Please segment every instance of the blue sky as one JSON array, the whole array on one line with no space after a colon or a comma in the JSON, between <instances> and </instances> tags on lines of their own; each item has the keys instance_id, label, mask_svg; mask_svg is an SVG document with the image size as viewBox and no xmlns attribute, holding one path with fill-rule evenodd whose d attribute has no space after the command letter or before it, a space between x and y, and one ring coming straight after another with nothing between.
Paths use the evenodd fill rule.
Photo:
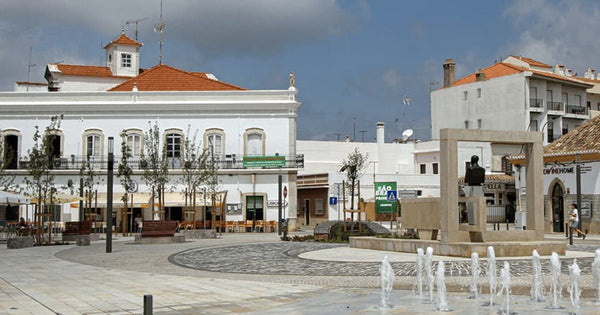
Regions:
<instances>
[{"instance_id":1,"label":"blue sky","mask_svg":"<svg viewBox=\"0 0 600 315\"><path fill-rule=\"evenodd\" d=\"M597 39L597 31L600 27L600 3L596 1L429 1L239 0L199 1L164 0L165 40L163 62L185 70L212 72L221 80L252 89L287 89L289 71L294 71L302 105L299 111L298 128L299 139L335 140L356 133L356 140L373 141L376 121L386 122L386 138L399 137L403 129L413 128L418 139L426 140L430 138L429 90L440 86L442 79L442 63L447 57L455 60L458 77L475 71L511 54L523 55L553 65L560 62L582 74L588 66L600 70L600 43ZM0 56L3 60L0 90L12 90L13 81L26 80L29 47L33 47L33 64L30 81L43 81L44 64L60 61L70 64L100 64L104 62L101 46L119 34L123 20L149 18L139 24L142 67L151 67L158 62L157 36L152 29L159 19L160 0L104 1L39 0L35 1L7 1L0 4ZM403 105L402 99L405 95L411 99L410 105ZM126 33L133 37L133 27L126 27Z\"/></svg>"}]
</instances>

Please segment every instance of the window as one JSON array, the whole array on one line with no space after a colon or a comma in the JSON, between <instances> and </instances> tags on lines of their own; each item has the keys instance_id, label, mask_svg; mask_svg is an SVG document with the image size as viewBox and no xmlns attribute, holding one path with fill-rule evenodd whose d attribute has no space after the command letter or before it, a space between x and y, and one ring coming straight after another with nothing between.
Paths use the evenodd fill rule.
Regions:
<instances>
[{"instance_id":1,"label":"window","mask_svg":"<svg viewBox=\"0 0 600 315\"><path fill-rule=\"evenodd\" d=\"M529 130L532 131L538 131L538 121L536 120L531 120L530 122L530 126Z\"/></svg>"},{"instance_id":2,"label":"window","mask_svg":"<svg viewBox=\"0 0 600 315\"><path fill-rule=\"evenodd\" d=\"M258 128L250 128L245 133L245 147L244 156L258 156L265 155L265 134L263 130Z\"/></svg>"},{"instance_id":3,"label":"window","mask_svg":"<svg viewBox=\"0 0 600 315\"><path fill-rule=\"evenodd\" d=\"M315 214L318 215L322 215L324 214L323 199L324 198L316 198L315 201Z\"/></svg>"},{"instance_id":4,"label":"window","mask_svg":"<svg viewBox=\"0 0 600 315\"><path fill-rule=\"evenodd\" d=\"M166 137L166 148L167 158L180 158L181 156L181 151L182 135L178 133L167 133L165 137Z\"/></svg>"},{"instance_id":5,"label":"window","mask_svg":"<svg viewBox=\"0 0 600 315\"><path fill-rule=\"evenodd\" d=\"M4 147L3 154L4 154L3 159L4 167L7 169L18 169L18 163L21 140L21 134L19 130L13 129L6 129L0 133L3 138L3 143Z\"/></svg>"},{"instance_id":6,"label":"window","mask_svg":"<svg viewBox=\"0 0 600 315\"><path fill-rule=\"evenodd\" d=\"M477 97L480 98L481 98L481 88L478 88L477 91Z\"/></svg>"},{"instance_id":7,"label":"window","mask_svg":"<svg viewBox=\"0 0 600 315\"><path fill-rule=\"evenodd\" d=\"M420 174L426 174L426 164L420 164Z\"/></svg>"},{"instance_id":8,"label":"window","mask_svg":"<svg viewBox=\"0 0 600 315\"><path fill-rule=\"evenodd\" d=\"M502 172L507 173L513 172L512 171L512 165L508 158L508 156L503 156L501 160Z\"/></svg>"},{"instance_id":9,"label":"window","mask_svg":"<svg viewBox=\"0 0 600 315\"><path fill-rule=\"evenodd\" d=\"M112 54L109 54L108 56L108 60L109 64L112 63Z\"/></svg>"},{"instance_id":10,"label":"window","mask_svg":"<svg viewBox=\"0 0 600 315\"><path fill-rule=\"evenodd\" d=\"M566 124L564 124L562 130L562 135L564 135L568 133L568 125Z\"/></svg>"},{"instance_id":11,"label":"window","mask_svg":"<svg viewBox=\"0 0 600 315\"><path fill-rule=\"evenodd\" d=\"M465 129L469 129L469 121L467 120L464 121L465 127Z\"/></svg>"},{"instance_id":12,"label":"window","mask_svg":"<svg viewBox=\"0 0 600 315\"><path fill-rule=\"evenodd\" d=\"M537 99L537 87L531 87L529 88L530 92L530 98L533 99Z\"/></svg>"},{"instance_id":13,"label":"window","mask_svg":"<svg viewBox=\"0 0 600 315\"><path fill-rule=\"evenodd\" d=\"M126 131L125 139L124 139L127 147L131 156L134 157L138 157L141 155L143 140L143 134L141 130L133 129Z\"/></svg>"},{"instance_id":14,"label":"window","mask_svg":"<svg viewBox=\"0 0 600 315\"><path fill-rule=\"evenodd\" d=\"M590 109L591 109L591 103L592 102L588 101L586 103L587 108Z\"/></svg>"},{"instance_id":15,"label":"window","mask_svg":"<svg viewBox=\"0 0 600 315\"><path fill-rule=\"evenodd\" d=\"M575 103L574 105L578 106L582 106L582 99L581 95L575 95Z\"/></svg>"},{"instance_id":16,"label":"window","mask_svg":"<svg viewBox=\"0 0 600 315\"><path fill-rule=\"evenodd\" d=\"M122 53L121 56L121 67L126 68L130 68L132 67L131 60L131 54L126 53Z\"/></svg>"},{"instance_id":17,"label":"window","mask_svg":"<svg viewBox=\"0 0 600 315\"><path fill-rule=\"evenodd\" d=\"M482 119L478 119L477 121L478 125L478 129L481 129L482 127Z\"/></svg>"},{"instance_id":18,"label":"window","mask_svg":"<svg viewBox=\"0 0 600 315\"><path fill-rule=\"evenodd\" d=\"M463 100L467 100L468 98L468 91L464 91L463 94Z\"/></svg>"},{"instance_id":19,"label":"window","mask_svg":"<svg viewBox=\"0 0 600 315\"><path fill-rule=\"evenodd\" d=\"M568 94L563 92L564 93L561 93L562 102L566 105L568 104Z\"/></svg>"},{"instance_id":20,"label":"window","mask_svg":"<svg viewBox=\"0 0 600 315\"><path fill-rule=\"evenodd\" d=\"M433 168L433 174L437 174L439 173L438 168L438 163L434 163L432 164Z\"/></svg>"},{"instance_id":21,"label":"window","mask_svg":"<svg viewBox=\"0 0 600 315\"><path fill-rule=\"evenodd\" d=\"M204 148L208 150L209 153L214 155L218 159L224 156L225 150L225 134L223 130L218 128L212 128L206 130L204 134Z\"/></svg>"},{"instance_id":22,"label":"window","mask_svg":"<svg viewBox=\"0 0 600 315\"><path fill-rule=\"evenodd\" d=\"M546 93L546 101L549 102L553 102L553 91L551 90L547 90Z\"/></svg>"},{"instance_id":23,"label":"window","mask_svg":"<svg viewBox=\"0 0 600 315\"><path fill-rule=\"evenodd\" d=\"M86 156L89 157L100 157L101 153L101 139L100 135L95 134L93 135L88 135L86 138Z\"/></svg>"}]
</instances>

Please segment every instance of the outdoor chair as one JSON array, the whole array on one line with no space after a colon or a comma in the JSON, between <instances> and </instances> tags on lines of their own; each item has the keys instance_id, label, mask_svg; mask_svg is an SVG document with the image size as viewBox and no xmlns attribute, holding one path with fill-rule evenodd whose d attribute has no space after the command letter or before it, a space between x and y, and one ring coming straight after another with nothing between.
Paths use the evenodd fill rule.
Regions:
<instances>
[{"instance_id":1,"label":"outdoor chair","mask_svg":"<svg viewBox=\"0 0 600 315\"><path fill-rule=\"evenodd\" d=\"M238 221L237 220L236 225L237 232L243 232L247 231L245 229L245 221Z\"/></svg>"},{"instance_id":2,"label":"outdoor chair","mask_svg":"<svg viewBox=\"0 0 600 315\"><path fill-rule=\"evenodd\" d=\"M263 220L257 220L255 226L256 231L258 232L265 231L265 221Z\"/></svg>"},{"instance_id":3,"label":"outdoor chair","mask_svg":"<svg viewBox=\"0 0 600 315\"><path fill-rule=\"evenodd\" d=\"M270 232L275 232L277 228L276 221L277 220L272 220L268 221L268 228Z\"/></svg>"},{"instance_id":4,"label":"outdoor chair","mask_svg":"<svg viewBox=\"0 0 600 315\"><path fill-rule=\"evenodd\" d=\"M230 232L235 232L235 230L236 226L235 221L226 221L226 232L232 231Z\"/></svg>"},{"instance_id":5,"label":"outdoor chair","mask_svg":"<svg viewBox=\"0 0 600 315\"><path fill-rule=\"evenodd\" d=\"M253 225L252 223L252 220L246 220L246 222L244 226L246 231L250 231L251 233Z\"/></svg>"}]
</instances>

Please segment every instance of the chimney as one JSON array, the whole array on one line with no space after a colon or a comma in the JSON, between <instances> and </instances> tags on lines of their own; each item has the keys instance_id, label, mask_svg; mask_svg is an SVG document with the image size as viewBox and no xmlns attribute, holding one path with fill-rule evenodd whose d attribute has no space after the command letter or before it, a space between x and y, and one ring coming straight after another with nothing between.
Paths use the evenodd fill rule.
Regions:
<instances>
[{"instance_id":1,"label":"chimney","mask_svg":"<svg viewBox=\"0 0 600 315\"><path fill-rule=\"evenodd\" d=\"M451 58L447 58L443 64L444 74L444 87L449 87L454 83L455 77L454 66L455 68L455 63Z\"/></svg>"},{"instance_id":2,"label":"chimney","mask_svg":"<svg viewBox=\"0 0 600 315\"><path fill-rule=\"evenodd\" d=\"M572 69L567 68L565 72L565 75L568 77L572 77L573 75Z\"/></svg>"},{"instance_id":3,"label":"chimney","mask_svg":"<svg viewBox=\"0 0 600 315\"><path fill-rule=\"evenodd\" d=\"M564 77L565 73L564 70L564 66L560 64L557 64L554 69L555 74L563 75Z\"/></svg>"},{"instance_id":4,"label":"chimney","mask_svg":"<svg viewBox=\"0 0 600 315\"><path fill-rule=\"evenodd\" d=\"M591 68L588 68L588 70L586 70L584 74L584 78L589 79L594 79L595 75L594 77L594 72L595 70Z\"/></svg>"},{"instance_id":5,"label":"chimney","mask_svg":"<svg viewBox=\"0 0 600 315\"><path fill-rule=\"evenodd\" d=\"M484 81L486 78L486 76L484 72L483 72L480 68L478 72L476 72L476 81Z\"/></svg>"},{"instance_id":6,"label":"chimney","mask_svg":"<svg viewBox=\"0 0 600 315\"><path fill-rule=\"evenodd\" d=\"M376 135L377 143L378 145L386 143L385 142L385 127L384 129L385 123L383 122L377 122L377 137Z\"/></svg>"}]
</instances>

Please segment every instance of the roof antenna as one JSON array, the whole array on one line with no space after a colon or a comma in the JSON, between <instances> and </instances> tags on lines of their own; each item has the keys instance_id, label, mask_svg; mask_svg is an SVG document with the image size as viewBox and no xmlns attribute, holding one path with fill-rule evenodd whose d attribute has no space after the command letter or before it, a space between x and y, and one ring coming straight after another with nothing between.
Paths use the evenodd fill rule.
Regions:
<instances>
[{"instance_id":1,"label":"roof antenna","mask_svg":"<svg viewBox=\"0 0 600 315\"><path fill-rule=\"evenodd\" d=\"M138 19L126 21L124 25L135 24L135 39L137 42L138 38L138 23L147 19L149 18L147 17L139 19Z\"/></svg>"},{"instance_id":2,"label":"roof antenna","mask_svg":"<svg viewBox=\"0 0 600 315\"><path fill-rule=\"evenodd\" d=\"M30 74L31 68L36 66L36 64L32 64L31 57L32 59L32 48L30 45L29 58L28 66L27 77L27 82L29 83L30 81ZM29 89L29 85L28 83L27 85L26 89L27 93Z\"/></svg>"},{"instance_id":3,"label":"roof antenna","mask_svg":"<svg viewBox=\"0 0 600 315\"><path fill-rule=\"evenodd\" d=\"M162 37L165 26L165 23L163 22L162 11L162 7L163 1L161 0L160 5L160 23L154 27L154 33L158 32L160 36L159 43L159 64L162 64L162 45L163 39Z\"/></svg>"}]
</instances>

